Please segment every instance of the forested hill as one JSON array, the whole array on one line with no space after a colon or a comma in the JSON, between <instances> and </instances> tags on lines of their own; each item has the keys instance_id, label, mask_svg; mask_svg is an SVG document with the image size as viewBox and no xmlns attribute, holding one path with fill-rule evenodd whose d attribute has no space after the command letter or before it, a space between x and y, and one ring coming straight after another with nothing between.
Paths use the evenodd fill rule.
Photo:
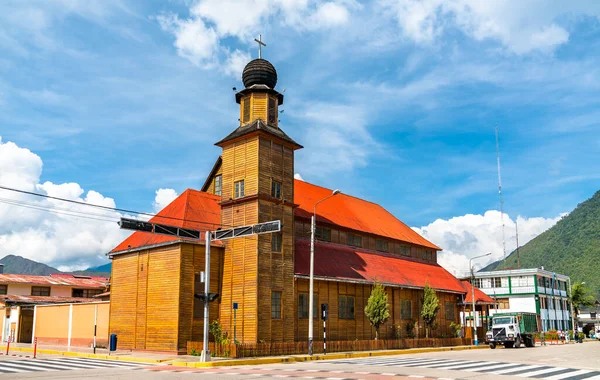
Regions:
<instances>
[{"instance_id":1,"label":"forested hill","mask_svg":"<svg viewBox=\"0 0 600 380\"><path fill-rule=\"evenodd\" d=\"M572 281L585 281L588 288L600 299L600 190L593 197L580 204L568 215L563 218L554 226L538 236L520 248L520 254L521 268L543 267L547 270L570 276ZM481 271L517 268L517 254L514 250L506 259L495 262L482 269Z\"/></svg>"},{"instance_id":2,"label":"forested hill","mask_svg":"<svg viewBox=\"0 0 600 380\"><path fill-rule=\"evenodd\" d=\"M0 264L4 264L4 273L38 275L48 275L54 273L62 273L57 269L49 266L35 261L24 258L20 256L12 255L8 255L0 259Z\"/></svg>"}]
</instances>

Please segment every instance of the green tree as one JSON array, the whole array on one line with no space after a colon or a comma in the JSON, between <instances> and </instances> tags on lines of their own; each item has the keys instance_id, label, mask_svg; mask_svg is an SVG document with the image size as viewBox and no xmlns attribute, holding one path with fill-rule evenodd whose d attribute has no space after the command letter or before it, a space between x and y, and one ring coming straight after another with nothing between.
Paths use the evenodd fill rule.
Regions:
<instances>
[{"instance_id":1,"label":"green tree","mask_svg":"<svg viewBox=\"0 0 600 380\"><path fill-rule=\"evenodd\" d=\"M438 312L440 307L439 300L435 294L435 290L429 287L428 282L426 282L424 290L424 296L422 308L421 312L421 316L426 326L426 338L430 337L429 336L429 330L431 330L433 326Z\"/></svg>"},{"instance_id":2,"label":"green tree","mask_svg":"<svg viewBox=\"0 0 600 380\"><path fill-rule=\"evenodd\" d=\"M577 282L572 285L572 293L570 299L573 305L574 310L575 314L579 314L579 309L582 307L589 307L593 306L595 301L595 297L591 294L584 284Z\"/></svg>"},{"instance_id":3,"label":"green tree","mask_svg":"<svg viewBox=\"0 0 600 380\"><path fill-rule=\"evenodd\" d=\"M376 331L375 339L377 340L379 327L387 321L390 316L389 310L388 297L384 287L380 283L374 282L371 293L364 311L367 318Z\"/></svg>"}]
</instances>

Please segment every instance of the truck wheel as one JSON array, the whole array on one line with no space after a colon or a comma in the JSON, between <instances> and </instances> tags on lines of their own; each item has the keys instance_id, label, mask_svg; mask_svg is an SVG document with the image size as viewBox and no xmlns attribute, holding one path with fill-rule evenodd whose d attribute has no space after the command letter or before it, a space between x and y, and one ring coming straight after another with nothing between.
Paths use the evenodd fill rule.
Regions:
<instances>
[{"instance_id":1,"label":"truck wheel","mask_svg":"<svg viewBox=\"0 0 600 380\"><path fill-rule=\"evenodd\" d=\"M490 343L490 347L491 349L495 349L496 348L496 344L494 343Z\"/></svg>"},{"instance_id":2,"label":"truck wheel","mask_svg":"<svg viewBox=\"0 0 600 380\"><path fill-rule=\"evenodd\" d=\"M514 342L505 342L504 345L505 348L513 348L514 344Z\"/></svg>"},{"instance_id":3,"label":"truck wheel","mask_svg":"<svg viewBox=\"0 0 600 380\"><path fill-rule=\"evenodd\" d=\"M521 344L521 340L520 337L518 337L515 339L514 346L516 348L520 348Z\"/></svg>"}]
</instances>

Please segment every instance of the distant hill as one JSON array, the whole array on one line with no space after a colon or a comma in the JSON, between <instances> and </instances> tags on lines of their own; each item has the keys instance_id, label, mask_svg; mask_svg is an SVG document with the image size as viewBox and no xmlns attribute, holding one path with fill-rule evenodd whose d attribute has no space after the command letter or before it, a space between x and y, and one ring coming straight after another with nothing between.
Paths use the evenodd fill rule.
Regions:
<instances>
[{"instance_id":1,"label":"distant hill","mask_svg":"<svg viewBox=\"0 0 600 380\"><path fill-rule=\"evenodd\" d=\"M39 263L38 262L15 255L8 255L1 259L0 260L0 264L4 264L4 273L13 274L40 275L49 275L55 273L66 273L45 264ZM91 267L85 270L75 271L72 274L110 277L111 271L111 262L97 267Z\"/></svg>"},{"instance_id":2,"label":"distant hill","mask_svg":"<svg viewBox=\"0 0 600 380\"><path fill-rule=\"evenodd\" d=\"M75 274L86 275L94 275L101 276L110 277L111 271L112 263L108 263L97 267L91 267L81 271L76 271L72 272Z\"/></svg>"},{"instance_id":3,"label":"distant hill","mask_svg":"<svg viewBox=\"0 0 600 380\"><path fill-rule=\"evenodd\" d=\"M4 264L4 273L15 274L44 275L48 275L54 273L63 273L57 269L41 263L18 256L14 255L8 255L0 259L0 264Z\"/></svg>"},{"instance_id":4,"label":"distant hill","mask_svg":"<svg viewBox=\"0 0 600 380\"><path fill-rule=\"evenodd\" d=\"M555 225L520 248L520 256L521 268L543 267L547 270L570 276L572 281L585 281L588 288L600 299L600 278L598 274L600 261L600 190L593 197L578 205L570 214L563 218ZM514 250L506 259L495 262L482 269L482 271L496 270L517 268L517 254Z\"/></svg>"}]
</instances>

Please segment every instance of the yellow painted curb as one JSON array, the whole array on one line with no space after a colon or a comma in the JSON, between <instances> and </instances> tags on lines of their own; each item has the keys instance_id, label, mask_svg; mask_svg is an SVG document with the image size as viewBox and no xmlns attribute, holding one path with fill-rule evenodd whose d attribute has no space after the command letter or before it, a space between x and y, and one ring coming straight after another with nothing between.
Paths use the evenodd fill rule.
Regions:
<instances>
[{"instance_id":1,"label":"yellow painted curb","mask_svg":"<svg viewBox=\"0 0 600 380\"><path fill-rule=\"evenodd\" d=\"M174 361L169 364L175 366L199 368L208 367L234 366L247 365L258 365L283 363L302 362L320 360L329 360L353 358L358 358L395 355L402 355L435 352L456 351L479 349L489 349L489 346L459 346L455 347L426 348L399 350L354 352L344 353L333 353L325 355L303 356L295 356L260 358L222 360L211 362L194 362Z\"/></svg>"},{"instance_id":2,"label":"yellow painted curb","mask_svg":"<svg viewBox=\"0 0 600 380\"><path fill-rule=\"evenodd\" d=\"M142 363L165 363L174 359L163 359L141 358L136 357L100 354L86 353L45 349L38 349L37 354L59 355L63 356L76 357L89 358L105 360L113 360ZM33 348L25 347L11 347L9 351L24 352L28 352L33 353ZM0 345L0 352L6 352L6 346L2 347Z\"/></svg>"}]
</instances>

